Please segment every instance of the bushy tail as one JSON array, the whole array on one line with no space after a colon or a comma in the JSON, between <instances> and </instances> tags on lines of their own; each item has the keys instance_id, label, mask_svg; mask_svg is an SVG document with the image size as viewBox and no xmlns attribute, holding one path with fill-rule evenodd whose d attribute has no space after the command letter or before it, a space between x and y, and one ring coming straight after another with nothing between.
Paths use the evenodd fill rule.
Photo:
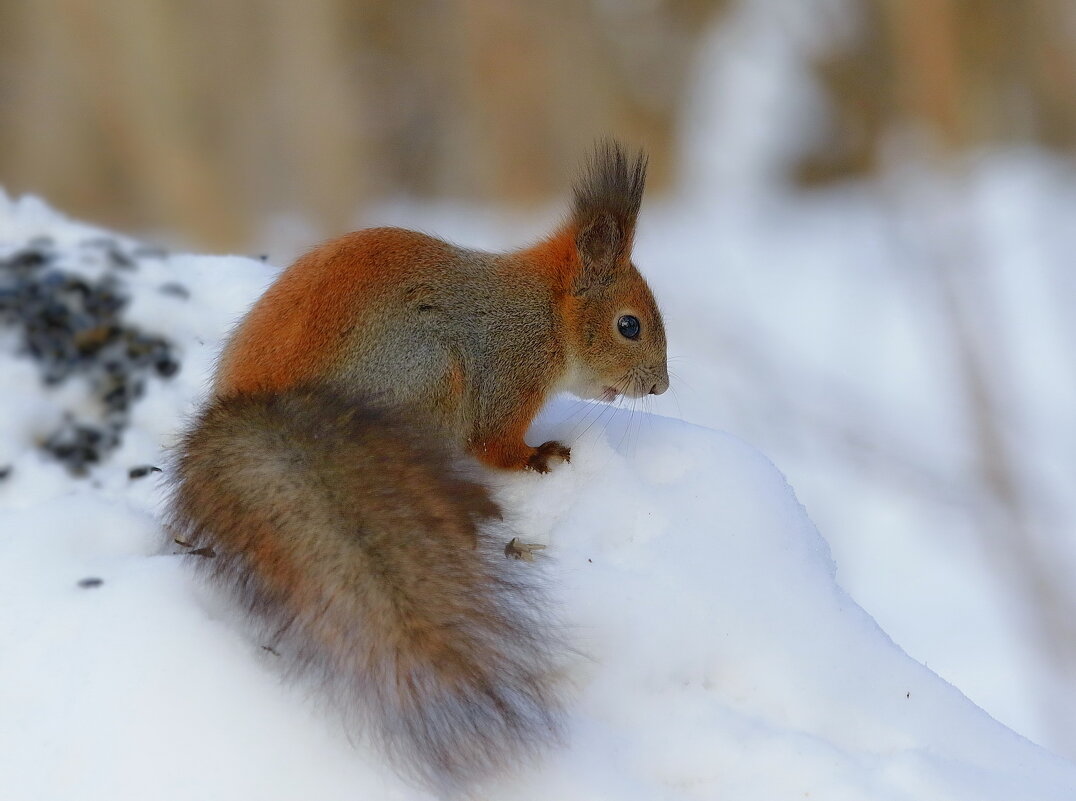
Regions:
<instances>
[{"instance_id":1,"label":"bushy tail","mask_svg":"<svg viewBox=\"0 0 1076 801\"><path fill-rule=\"evenodd\" d=\"M461 787L518 761L559 737L555 682L559 651L543 618L534 565L507 559L493 533L500 512L484 486L463 473L450 454L419 428L327 389L303 388L282 394L216 399L204 410L178 447L170 521L177 536L197 548L212 547L213 557L199 560L261 625L262 643L280 655L288 671L322 682L332 702L349 714L360 714L400 768L438 786Z\"/></svg>"}]
</instances>

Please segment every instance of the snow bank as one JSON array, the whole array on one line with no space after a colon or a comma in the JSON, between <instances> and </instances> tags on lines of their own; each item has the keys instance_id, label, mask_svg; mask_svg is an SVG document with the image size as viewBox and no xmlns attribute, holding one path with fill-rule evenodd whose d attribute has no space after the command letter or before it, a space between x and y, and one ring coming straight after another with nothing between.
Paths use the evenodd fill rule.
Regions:
<instances>
[{"instance_id":1,"label":"snow bank","mask_svg":"<svg viewBox=\"0 0 1076 801\"><path fill-rule=\"evenodd\" d=\"M1071 357L1076 331L1070 310L1076 297L1076 166L1041 153L1014 150L982 155L944 172L904 165L872 180L803 193L751 190L707 161L700 148L728 155L705 130L684 160L686 173L672 197L647 196L634 252L665 313L673 386L649 408L703 426L731 431L759 447L781 467L825 535L839 565L838 580L898 644L1010 727L1073 760L1076 754L1076 695L1072 691L1073 673L1050 645L1046 608L1064 602L1067 577L1076 573L1076 508L1070 486L1076 469L1076 364ZM984 455L956 324L944 298L942 266L959 272L955 293L966 304L1016 483L1025 523L1013 528L982 471ZM357 226L406 224L493 250L536 239L561 211L551 207L546 219L516 218L479 205L403 203L368 210ZM1058 593L1026 578L1038 562ZM725 110L750 108L741 94ZM775 118L762 113L763 127L773 128ZM1023 536L1032 544L1010 552Z\"/></svg>"},{"instance_id":2,"label":"snow bank","mask_svg":"<svg viewBox=\"0 0 1076 801\"><path fill-rule=\"evenodd\" d=\"M828 549L779 472L761 454L734 438L675 420L561 400L551 405L536 423L534 437L561 436L573 444L573 461L548 475L499 476L498 489L523 540L547 543L565 628L579 652L567 748L479 795L492 799L916 799L1071 799L1076 796L1076 767L1041 750L997 723L929 670L908 658L836 584ZM15 341L0 330L0 467L11 467L0 491L0 794L11 799L426 798L424 792L399 781L363 742L353 742L296 687L280 685L271 654L249 639L225 602L197 581L156 524L161 498L158 476L131 479L128 468L161 462L161 451L202 394L213 356L228 326L273 276L266 264L238 257L160 256L143 260L125 278L133 297L127 318L170 339L179 350L183 369L173 378L149 381L121 446L86 479L74 479L43 456L34 441L78 398L77 382L45 392L31 360L14 354ZM34 201L11 202L0 196L0 255L35 236L50 235L62 250L100 232L66 222ZM182 283L190 297L158 290L165 283Z\"/></svg>"}]
</instances>

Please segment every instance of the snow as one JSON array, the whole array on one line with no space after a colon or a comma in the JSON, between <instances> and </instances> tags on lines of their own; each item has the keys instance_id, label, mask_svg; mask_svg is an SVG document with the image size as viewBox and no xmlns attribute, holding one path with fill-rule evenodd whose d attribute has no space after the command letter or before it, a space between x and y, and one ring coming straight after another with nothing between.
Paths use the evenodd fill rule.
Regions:
<instances>
[{"instance_id":1,"label":"snow","mask_svg":"<svg viewBox=\"0 0 1076 801\"><path fill-rule=\"evenodd\" d=\"M672 194L645 199L634 256L666 314L672 390L649 404L657 413L732 432L764 450L789 477L837 556L839 581L905 650L957 686L992 715L1042 745L1073 759L1076 752L1071 669L1050 664L1051 641L1034 636L1076 571L1076 510L1070 489L1076 451L1076 374L1070 354L1076 242L1076 172L1070 162L1035 151L1014 150L978 155L944 173L907 162L875 179L804 193L784 187L749 187L703 156L706 130L690 132L686 174ZM952 323L938 289L939 267L949 261L972 309L995 390L1004 401L998 421L1008 437L1035 537L1029 544L998 529L995 500L976 482L975 439ZM356 225L413 225L455 240L497 250L538 237L559 211L523 219L460 204L398 204L367 211ZM1037 593L1019 585L1020 555L996 553L1006 544L1050 563L1055 581ZM732 119L734 97L722 106Z\"/></svg>"},{"instance_id":2,"label":"snow","mask_svg":"<svg viewBox=\"0 0 1076 801\"><path fill-rule=\"evenodd\" d=\"M940 159L938 143L912 120L893 120L886 131L879 165L870 178L805 193L787 185L797 157L817 143L819 133L840 123L814 79L818 59L841 51L865 24L863 4L837 0L741 0L704 37L681 124L681 179L665 203L647 199L637 254L679 330L669 332L679 377L677 399L656 404L658 411L737 433L759 446L788 474L837 555L839 580L900 644L1009 726L1071 759L1076 758L1076 696L1073 692L1071 573L1076 569L1076 511L1071 486L1076 460L1074 338L1076 174L1070 154L1011 143ZM966 311L994 407L991 416L1008 447L998 462L1011 470L1017 490L1007 510L984 473L968 384L962 373L969 360L953 346L958 333L938 286L944 269ZM1012 525L1013 505L1024 518Z\"/></svg>"},{"instance_id":3,"label":"snow","mask_svg":"<svg viewBox=\"0 0 1076 801\"><path fill-rule=\"evenodd\" d=\"M489 799L787 799L1070 799L1076 796L1076 766L1049 754L993 720L950 685L902 652L836 582L831 552L779 471L760 452L731 436L666 417L558 399L536 421L532 438L562 437L573 446L573 461L548 474L493 477L522 540L543 543L564 630L580 655L573 669L569 746L475 794ZM215 591L201 583L158 526L162 500L160 476L129 479L128 467L156 463L203 394L216 351L230 325L273 277L273 268L250 258L172 255L147 259L124 277L134 297L127 318L177 344L183 368L173 379L151 379L121 446L87 478L75 479L40 453L35 440L80 399L78 380L51 391L40 387L35 367L3 333L0 352L0 464L13 468L0 488L0 793L9 799L428 798L426 791L398 780L369 745L349 737L300 685L282 685L269 654L247 636L242 622ZM102 233L64 219L33 199L0 198L0 254L38 235L50 235L63 250ZM672 332L689 303L682 300L666 307ZM158 291L168 281L188 287L189 300ZM92 576L101 586L78 586Z\"/></svg>"},{"instance_id":4,"label":"snow","mask_svg":"<svg viewBox=\"0 0 1076 801\"><path fill-rule=\"evenodd\" d=\"M937 288L939 263L949 260L970 306L983 314L974 321L1004 415L1000 422L1007 434L1042 552L1070 575L1073 562L1071 484L1076 383L1068 350L1076 176L1070 165L1029 152L978 158L951 177L888 174L879 181L802 196L779 195L745 206L718 194L650 206L636 255L667 311L675 370L683 379L674 398L660 400L657 409L706 426L728 428L762 447L786 470L840 559L840 581L901 644L1011 726L1071 755L1073 717L1058 706L1072 675L1043 682L1041 645L1028 636L1047 602L1005 584L1014 565L996 562L997 534L987 518L992 500L974 485L974 433L949 315Z\"/></svg>"}]
</instances>

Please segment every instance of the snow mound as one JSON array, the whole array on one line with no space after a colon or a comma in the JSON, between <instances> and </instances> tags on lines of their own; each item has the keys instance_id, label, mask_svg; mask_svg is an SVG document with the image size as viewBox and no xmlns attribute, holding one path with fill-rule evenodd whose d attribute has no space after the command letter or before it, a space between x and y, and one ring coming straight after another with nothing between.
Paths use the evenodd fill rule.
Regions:
<instances>
[{"instance_id":1,"label":"snow mound","mask_svg":"<svg viewBox=\"0 0 1076 801\"><path fill-rule=\"evenodd\" d=\"M491 799L856 799L1065 800L1076 798L1076 769L1001 726L926 668L907 657L836 584L828 549L780 473L757 451L730 436L664 418L558 399L537 420L533 438L561 437L573 445L573 461L546 475L497 476L497 489L522 540L545 543L564 627L580 655L575 670L569 746L477 795ZM164 254L140 261L127 277L130 322L165 335L178 351L182 369L174 377L148 381L120 445L86 478L73 478L34 444L78 393L69 386L43 389L34 365L0 329L0 427L0 575L0 784L5 798L26 799L418 799L429 795L399 780L367 744L352 741L298 686L281 685L270 653L249 638L227 604L196 579L175 545L162 545L160 476L129 469L154 464L202 395L216 350L229 326L272 278L274 271L255 259ZM61 248L102 233L67 221L34 200L12 201L0 195L0 255L35 237L48 236ZM187 292L158 292L162 284L182 285Z\"/></svg>"}]
</instances>

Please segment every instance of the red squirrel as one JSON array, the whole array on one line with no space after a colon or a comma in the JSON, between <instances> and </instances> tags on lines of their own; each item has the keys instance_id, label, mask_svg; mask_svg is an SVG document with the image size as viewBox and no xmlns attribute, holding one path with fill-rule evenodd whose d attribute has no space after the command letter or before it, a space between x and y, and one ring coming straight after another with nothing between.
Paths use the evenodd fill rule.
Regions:
<instances>
[{"instance_id":1,"label":"red squirrel","mask_svg":"<svg viewBox=\"0 0 1076 801\"><path fill-rule=\"evenodd\" d=\"M499 509L472 458L486 467L544 472L571 454L559 441L529 446L523 436L544 401L559 390L606 401L666 391L668 383L664 326L652 293L630 258L645 178L646 157L628 158L616 143L600 143L574 185L574 200L568 220L531 248L497 254L467 250L417 232L386 227L351 233L313 249L281 274L235 329L219 360L211 398L182 438L176 452L170 520L175 535L214 558L198 560L250 616L286 671L320 683L334 706L359 718L401 771L456 792L560 740L560 648L528 566L506 558Z\"/></svg>"}]
</instances>

